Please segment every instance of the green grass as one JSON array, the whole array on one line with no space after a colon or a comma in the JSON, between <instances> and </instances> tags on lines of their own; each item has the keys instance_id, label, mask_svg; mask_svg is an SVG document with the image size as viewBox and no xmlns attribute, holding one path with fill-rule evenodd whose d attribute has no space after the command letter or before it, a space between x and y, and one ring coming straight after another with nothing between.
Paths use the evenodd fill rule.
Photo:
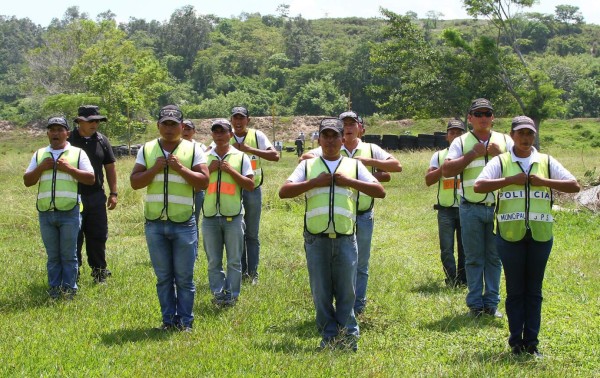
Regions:
<instances>
[{"instance_id":1,"label":"green grass","mask_svg":"<svg viewBox=\"0 0 600 378\"><path fill-rule=\"evenodd\" d=\"M600 376L600 252L599 217L587 211L556 213L555 243L546 273L540 350L547 356L541 361L511 356L506 342L508 333L506 320L466 318L465 291L445 288L439 255L436 220L432 206L435 189L426 187L423 179L432 151L394 153L405 168L386 185L387 197L377 202L368 308L360 320L361 336L358 353L338 351L316 352L319 337L315 325L302 241L303 199L279 200L277 190L295 166L295 153L284 153L280 163L267 163L261 235L261 282L256 286L244 285L237 307L220 311L211 306L206 271L206 260L201 248L195 271L196 295L194 332L162 334L151 330L160 323L160 311L155 290L155 281L143 234L142 191L131 191L128 180L134 158L118 160L119 206L109 214L108 264L114 274L107 285L93 285L89 267L84 268L79 293L73 302L52 302L46 297L46 255L40 238L34 201L36 188L24 188L21 177L33 151L47 142L42 138L23 139L19 134L1 135L2 158L0 195L3 200L0 221L0 330L0 376L65 376L69 377L126 376L451 376L471 377L492 376L583 376ZM578 177L599 164L600 149L582 150L553 146L546 149ZM560 206L576 208L562 196Z\"/></svg>"}]
</instances>

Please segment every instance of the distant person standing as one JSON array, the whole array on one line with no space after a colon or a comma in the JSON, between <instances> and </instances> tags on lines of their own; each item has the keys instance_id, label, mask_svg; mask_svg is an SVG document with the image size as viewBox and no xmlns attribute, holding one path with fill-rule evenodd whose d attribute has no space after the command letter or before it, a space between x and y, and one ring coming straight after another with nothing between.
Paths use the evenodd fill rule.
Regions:
<instances>
[{"instance_id":1,"label":"distant person standing","mask_svg":"<svg viewBox=\"0 0 600 378\"><path fill-rule=\"evenodd\" d=\"M233 133L232 126L227 119L217 119L212 122L211 130L214 146L208 154L209 183L203 207L202 231L204 248L207 256L209 285L213 298L213 303L220 307L234 306L239 297L241 289L242 271L241 258L244 245L244 207L242 201L242 191L252 191L254 186L253 171L249 157L229 144ZM226 273L223 268L223 254L224 248L226 253L227 267Z\"/></svg>"},{"instance_id":2,"label":"distant person standing","mask_svg":"<svg viewBox=\"0 0 600 378\"><path fill-rule=\"evenodd\" d=\"M277 162L280 157L279 153L273 146L265 134L261 131L247 127L250 121L249 112L245 107L237 106L232 109L231 118L234 134L230 142L236 149L245 153L250 159L254 173L254 190L250 191L244 190L242 194L245 213L244 220L246 225L245 236L245 246L242 255L242 265L243 277L254 284L258 283L258 268L260 256L259 228L262 208L262 186L263 178L262 159Z\"/></svg>"},{"instance_id":3,"label":"distant person standing","mask_svg":"<svg viewBox=\"0 0 600 378\"><path fill-rule=\"evenodd\" d=\"M528 353L537 357L543 357L538 349L538 336L541 324L542 286L546 266L553 244L552 190L570 193L578 192L580 187L575 177L556 160L549 155L538 153L534 146L536 131L534 121L524 115L513 118L511 126L511 136L514 141L514 147L509 151L493 158L486 166L478 177L474 187L475 193L484 193L499 190L496 211L497 228L496 239L497 247L504 268L507 296L505 304L510 334L508 342L514 354Z\"/></svg>"},{"instance_id":4,"label":"distant person standing","mask_svg":"<svg viewBox=\"0 0 600 378\"><path fill-rule=\"evenodd\" d=\"M464 254L462 243L459 210L459 206L461 195L460 177L442 178L442 166L448 153L448 147L434 153L431 159L429 168L425 177L426 186L437 184L437 204L433 205L437 212L440 253L441 260L445 275L445 282L448 287L462 286L467 284L465 269ZM448 121L446 139L450 145L456 137L460 137L466 130L464 123L456 119ZM457 261L454 257L455 233L456 237Z\"/></svg>"},{"instance_id":5,"label":"distant person standing","mask_svg":"<svg viewBox=\"0 0 600 378\"><path fill-rule=\"evenodd\" d=\"M488 161L493 157L510 150L514 144L509 136L493 131L493 107L488 99L479 98L472 102L469 110L468 119L474 129L453 140L442 168L443 177L450 178L460 175L463 192L459 209L462 239L465 256L465 266L468 290L466 301L470 316L478 317L484 314L499 318L503 316L497 309L500 299L500 290L501 262L497 250L493 231L496 196L493 192L485 194L476 193L473 189L475 181Z\"/></svg>"},{"instance_id":6,"label":"distant person standing","mask_svg":"<svg viewBox=\"0 0 600 378\"><path fill-rule=\"evenodd\" d=\"M58 299L62 293L69 300L77 293L77 273L78 269L77 252L77 237L81 223L80 212L80 198L78 188L79 182L91 186L95 180L93 167L85 151L71 145L67 139L70 132L67 120L62 117L51 117L47 123L47 135L50 143L47 147L39 149L33 156L23 178L25 186L29 187L39 183L36 206L38 211L41 235L47 254L47 270L49 287L48 294L53 299Z\"/></svg>"},{"instance_id":7,"label":"distant person standing","mask_svg":"<svg viewBox=\"0 0 600 378\"><path fill-rule=\"evenodd\" d=\"M92 105L79 106L77 118L73 120L78 126L70 135L68 140L72 145L83 149L88 156L93 166L96 178L93 185L78 184L83 205L81 227L78 238L77 251L79 267L83 265L82 252L84 242L89 265L92 270L91 275L96 283L104 283L112 273L107 267L106 256L106 244L108 237L108 225L107 208L112 211L116 207L118 200L116 161L111 145L107 137L98 131L100 122L107 122L107 117L100 115L98 106ZM108 184L109 192L108 198L105 193L103 167L106 174L106 180Z\"/></svg>"},{"instance_id":8,"label":"distant person standing","mask_svg":"<svg viewBox=\"0 0 600 378\"><path fill-rule=\"evenodd\" d=\"M193 143L204 152L207 152L207 146L203 143L194 139L194 135L196 134L196 126L192 121L188 119L184 119L183 122L182 138L189 141ZM205 195L205 190L196 191L195 198L195 217L197 226L199 225L199 221L200 213L202 208Z\"/></svg>"},{"instance_id":9,"label":"distant person standing","mask_svg":"<svg viewBox=\"0 0 600 378\"><path fill-rule=\"evenodd\" d=\"M359 160L342 156L340 150L342 146L343 123L340 119L329 118L321 120L319 142L322 148L322 156L301 161L279 191L280 198L291 198L305 194L306 204L304 242L311 291L316 311L316 324L322 339L318 348L322 349L339 347L356 351L359 332L354 310L356 296L355 292L356 272L358 257L355 226L359 194L365 194L371 197L383 198L386 194L384 188Z\"/></svg>"},{"instance_id":10,"label":"distant person standing","mask_svg":"<svg viewBox=\"0 0 600 378\"><path fill-rule=\"evenodd\" d=\"M144 208L146 240L151 261L157 280L156 287L162 315L162 325L158 328L165 331L177 329L186 332L192 331L194 318L193 311L195 288L193 277L194 265L197 254L198 234L194 214L194 192L205 189L208 184L208 170L204 153L190 142L181 138L183 126L183 114L176 105L167 105L160 110L157 125L160 137L144 144L139 150L130 178L131 187L135 190L147 187Z\"/></svg>"},{"instance_id":11,"label":"distant person standing","mask_svg":"<svg viewBox=\"0 0 600 378\"><path fill-rule=\"evenodd\" d=\"M303 153L304 149L303 145L303 141L299 138L298 137L295 141L296 150L298 158L299 157L301 157Z\"/></svg>"}]
</instances>

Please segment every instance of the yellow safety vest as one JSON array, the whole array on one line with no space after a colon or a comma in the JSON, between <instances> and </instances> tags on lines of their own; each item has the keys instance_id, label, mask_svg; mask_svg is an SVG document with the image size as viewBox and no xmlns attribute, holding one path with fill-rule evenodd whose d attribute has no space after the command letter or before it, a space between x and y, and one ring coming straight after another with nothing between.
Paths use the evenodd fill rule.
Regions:
<instances>
[{"instance_id":1,"label":"yellow safety vest","mask_svg":"<svg viewBox=\"0 0 600 378\"><path fill-rule=\"evenodd\" d=\"M260 157L255 155L247 154L250 159L251 165L254 172L254 177L255 189L262 185L263 181L263 173L261 159ZM243 142L251 147L258 149L258 143L256 135L256 130L248 127L246 136L244 138ZM230 141L231 146L238 141L233 136Z\"/></svg>"},{"instance_id":2,"label":"yellow safety vest","mask_svg":"<svg viewBox=\"0 0 600 378\"><path fill-rule=\"evenodd\" d=\"M475 181L489 160L487 153L486 155L478 157L474 160L465 168L461 174L461 179L463 191L463 198L469 202L474 203L481 203L486 199L487 195L486 193L475 193L473 188ZM460 137L463 155L471 151L479 141L472 132L468 132ZM489 142L498 144L502 152L507 152L506 138L505 135L494 131L491 131ZM491 193L496 197L495 196L495 192Z\"/></svg>"},{"instance_id":3,"label":"yellow safety vest","mask_svg":"<svg viewBox=\"0 0 600 378\"><path fill-rule=\"evenodd\" d=\"M145 217L149 220L169 220L176 223L181 223L186 222L191 218L194 213L194 188L178 173L166 166L163 172L155 176L152 182L148 185L145 203ZM192 169L195 150L195 146L192 142L185 140L181 140L179 144L171 153L175 155L183 166ZM156 164L157 158L166 156L165 155L158 139L145 143L143 148L144 158L147 170L151 168Z\"/></svg>"},{"instance_id":4,"label":"yellow safety vest","mask_svg":"<svg viewBox=\"0 0 600 378\"><path fill-rule=\"evenodd\" d=\"M441 177L438 183L438 190L437 197L438 205L442 207L452 207L458 205L460 202L460 197L459 190L461 186L460 178L456 176L452 178ZM445 160L449 150L447 148L438 152L438 166L441 167Z\"/></svg>"},{"instance_id":5,"label":"yellow safety vest","mask_svg":"<svg viewBox=\"0 0 600 378\"><path fill-rule=\"evenodd\" d=\"M39 181L36 207L38 211L43 212L53 210L67 211L72 209L79 204L78 182L74 177L66 173L56 170L56 160L53 169L44 171L41 176ZM63 151L57 159L65 157L70 165L78 168L80 159L81 149L73 146L71 146ZM44 160L49 157L53 158L53 155L45 148L41 148L36 153L36 158L38 166Z\"/></svg>"},{"instance_id":6,"label":"yellow safety vest","mask_svg":"<svg viewBox=\"0 0 600 378\"><path fill-rule=\"evenodd\" d=\"M331 185L327 187L314 188L306 192L305 230L312 234L321 234L328 230L330 222L332 221L335 233L345 235L353 235L355 228L355 224L357 209L357 191L349 187L334 186L333 179ZM324 172L329 173L341 172L349 177L357 179L358 173L358 162L352 158L342 157L334 172L330 172L322 157L317 157L306 161L306 176L307 180L315 178Z\"/></svg>"},{"instance_id":7,"label":"yellow safety vest","mask_svg":"<svg viewBox=\"0 0 600 378\"><path fill-rule=\"evenodd\" d=\"M373 208L375 199L363 193L359 192L358 195L358 202L357 213L364 213L369 211ZM354 155L350 156L347 150L343 149L340 151L346 156L352 158L356 156L371 158L373 157L372 148L371 144L363 142L360 144L362 148L354 150ZM375 167L367 167L370 168L371 173L375 173Z\"/></svg>"},{"instance_id":8,"label":"yellow safety vest","mask_svg":"<svg viewBox=\"0 0 600 378\"><path fill-rule=\"evenodd\" d=\"M551 214L552 200L552 193L550 188L543 186L533 186L528 183L524 185L510 185L499 190L497 212L496 216L497 228L502 238L508 241L514 242L522 240L526 233L527 228L531 230L532 239L544 243L552 238L552 232L553 218ZM509 177L524 172L519 164L512 161L511 152L500 155L502 177ZM525 172L528 176L534 174L543 178L549 178L549 156L545 154L539 154L539 162L532 163L529 172Z\"/></svg>"},{"instance_id":9,"label":"yellow safety vest","mask_svg":"<svg viewBox=\"0 0 600 378\"><path fill-rule=\"evenodd\" d=\"M229 217L240 215L243 209L241 192L242 188L238 185L230 174L219 170L210 173L208 189L206 191L203 207L203 213L205 217L213 217L218 214ZM239 172L242 173L243 158L244 154L238 151L234 153L230 153L222 160L226 161ZM216 156L209 154L208 159L208 166L214 160L219 160Z\"/></svg>"}]
</instances>

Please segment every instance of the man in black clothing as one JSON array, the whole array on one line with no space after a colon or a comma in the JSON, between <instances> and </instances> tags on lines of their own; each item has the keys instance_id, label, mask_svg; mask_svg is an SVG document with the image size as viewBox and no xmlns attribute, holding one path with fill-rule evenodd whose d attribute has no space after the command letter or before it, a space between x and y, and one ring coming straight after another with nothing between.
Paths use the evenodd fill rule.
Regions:
<instances>
[{"instance_id":1,"label":"man in black clothing","mask_svg":"<svg viewBox=\"0 0 600 378\"><path fill-rule=\"evenodd\" d=\"M98 107L93 105L85 105L78 108L78 117L73 121L79 125L71 134L68 140L72 145L81 148L87 153L95 172L95 183L91 185L78 184L83 206L81 227L78 238L77 251L79 267L82 267L82 247L85 240L88 263L92 270L91 275L96 283L104 283L111 273L107 268L105 247L108 236L108 222L106 208L113 210L117 204L117 178L115 164L116 160L107 137L97 131L100 122L106 122L107 118L99 114ZM104 181L103 166L105 173L110 193L107 199L104 189Z\"/></svg>"}]
</instances>

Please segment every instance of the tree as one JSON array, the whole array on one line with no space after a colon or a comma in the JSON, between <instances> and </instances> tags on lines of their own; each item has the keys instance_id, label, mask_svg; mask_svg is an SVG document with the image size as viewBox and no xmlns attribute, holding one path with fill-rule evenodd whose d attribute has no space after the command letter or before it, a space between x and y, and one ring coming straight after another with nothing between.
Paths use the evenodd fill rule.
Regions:
<instances>
[{"instance_id":1,"label":"tree","mask_svg":"<svg viewBox=\"0 0 600 378\"><path fill-rule=\"evenodd\" d=\"M467 13L473 17L484 16L488 18L496 29L499 36L505 39L520 63L520 71L511 71L503 63L498 55L498 61L500 69L500 76L506 88L518 104L521 112L534 120L537 129L535 145L539 147L539 128L541 121L549 116L560 104L559 97L561 92L554 87L548 77L541 71L532 69L522 53L516 28L513 7L519 10L524 7L531 7L536 0L463 0ZM495 51L501 52L502 48Z\"/></svg>"},{"instance_id":2,"label":"tree","mask_svg":"<svg viewBox=\"0 0 600 378\"><path fill-rule=\"evenodd\" d=\"M555 8L555 19L560 22L566 24L579 24L584 22L584 18L580 11L579 12L579 7L571 5L557 5Z\"/></svg>"},{"instance_id":3,"label":"tree","mask_svg":"<svg viewBox=\"0 0 600 378\"><path fill-rule=\"evenodd\" d=\"M346 98L341 94L337 85L330 75L320 80L311 80L305 85L302 88L295 98L294 114L319 115L335 115L346 109Z\"/></svg>"}]
</instances>

